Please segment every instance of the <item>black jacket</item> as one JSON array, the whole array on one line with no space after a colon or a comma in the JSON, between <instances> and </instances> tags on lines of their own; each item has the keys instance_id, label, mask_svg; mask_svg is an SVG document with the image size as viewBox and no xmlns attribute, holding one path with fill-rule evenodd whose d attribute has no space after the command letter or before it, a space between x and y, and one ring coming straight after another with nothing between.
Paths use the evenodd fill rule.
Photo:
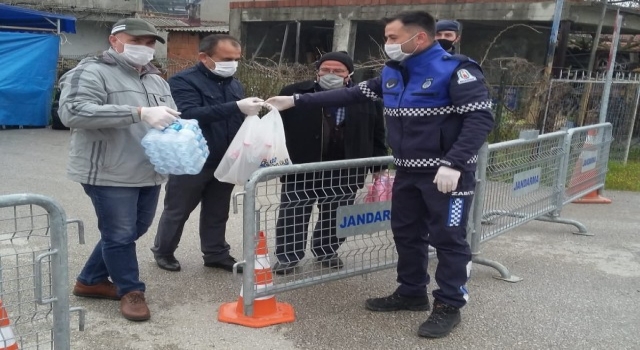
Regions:
<instances>
[{"instance_id":1,"label":"black jacket","mask_svg":"<svg viewBox=\"0 0 640 350\"><path fill-rule=\"evenodd\" d=\"M367 102L346 106L346 114L344 122L344 141L345 159L350 159L388 155L385 139L385 129L381 103ZM323 117L323 108L294 107L281 112L285 131L287 148L293 164L316 162L323 161L322 153ZM305 81L284 87L280 92L280 96L290 96L296 93L312 93L316 91L316 84L312 81Z\"/></svg>"},{"instance_id":2,"label":"black jacket","mask_svg":"<svg viewBox=\"0 0 640 350\"><path fill-rule=\"evenodd\" d=\"M217 167L227 149L243 122L245 116L237 106L236 101L244 98L244 89L238 80L232 77L223 78L214 74L200 62L197 65L182 71L171 77L168 81L174 99L183 119L193 119L197 120L209 147L210 154L203 168L209 169Z\"/></svg>"},{"instance_id":3,"label":"black jacket","mask_svg":"<svg viewBox=\"0 0 640 350\"><path fill-rule=\"evenodd\" d=\"M367 101L347 106L343 129L345 159L349 159L382 156L388 155L385 139L386 135L382 107L380 102ZM287 148L293 164L298 164L323 161L323 128L325 128L323 108L319 107L294 107L281 113L285 131ZM313 81L304 81L283 87L279 95L288 96L295 94L312 93L319 89ZM361 177L358 182L364 181L364 176Z\"/></svg>"}]
</instances>

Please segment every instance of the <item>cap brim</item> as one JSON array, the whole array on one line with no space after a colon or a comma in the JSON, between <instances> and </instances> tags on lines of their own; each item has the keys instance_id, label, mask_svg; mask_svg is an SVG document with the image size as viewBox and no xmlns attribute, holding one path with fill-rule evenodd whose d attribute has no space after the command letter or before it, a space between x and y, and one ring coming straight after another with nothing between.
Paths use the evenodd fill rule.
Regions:
<instances>
[{"instance_id":1,"label":"cap brim","mask_svg":"<svg viewBox=\"0 0 640 350\"><path fill-rule=\"evenodd\" d=\"M149 36L153 37L158 41L163 44L165 44L165 39L162 37L152 32L147 31L143 30L124 30L120 32L123 32L136 37L141 36Z\"/></svg>"}]
</instances>

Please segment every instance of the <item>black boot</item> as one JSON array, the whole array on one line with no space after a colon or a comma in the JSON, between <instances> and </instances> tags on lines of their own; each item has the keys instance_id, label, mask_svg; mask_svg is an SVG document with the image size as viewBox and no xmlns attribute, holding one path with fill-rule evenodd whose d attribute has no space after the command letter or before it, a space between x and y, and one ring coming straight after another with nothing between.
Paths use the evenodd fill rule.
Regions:
<instances>
[{"instance_id":1,"label":"black boot","mask_svg":"<svg viewBox=\"0 0 640 350\"><path fill-rule=\"evenodd\" d=\"M460 309L449 305L435 299L432 313L426 321L419 326L418 335L422 337L433 338L439 338L447 336L452 330L456 326L461 322L461 318Z\"/></svg>"}]
</instances>

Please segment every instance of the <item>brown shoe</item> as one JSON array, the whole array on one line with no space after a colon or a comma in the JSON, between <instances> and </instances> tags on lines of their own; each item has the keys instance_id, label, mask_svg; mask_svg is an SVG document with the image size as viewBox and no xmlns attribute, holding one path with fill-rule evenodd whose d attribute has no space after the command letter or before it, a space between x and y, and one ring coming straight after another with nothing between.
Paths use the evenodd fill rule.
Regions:
<instances>
[{"instance_id":1,"label":"brown shoe","mask_svg":"<svg viewBox=\"0 0 640 350\"><path fill-rule=\"evenodd\" d=\"M102 299L121 300L117 293L117 288L111 281L107 280L94 285L86 285L78 281L77 280L72 292L74 296L96 298Z\"/></svg>"},{"instance_id":2,"label":"brown shoe","mask_svg":"<svg viewBox=\"0 0 640 350\"><path fill-rule=\"evenodd\" d=\"M144 293L140 291L133 291L128 293L123 296L120 302L120 309L123 316L125 318L132 321L145 321L150 319L150 311L147 305L145 300Z\"/></svg>"}]
</instances>

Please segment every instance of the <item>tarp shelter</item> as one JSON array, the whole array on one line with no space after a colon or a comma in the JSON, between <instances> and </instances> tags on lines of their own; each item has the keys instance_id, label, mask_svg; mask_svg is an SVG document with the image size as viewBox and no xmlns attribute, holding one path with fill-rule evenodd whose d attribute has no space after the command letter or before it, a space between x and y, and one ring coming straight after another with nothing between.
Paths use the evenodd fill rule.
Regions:
<instances>
[{"instance_id":1,"label":"tarp shelter","mask_svg":"<svg viewBox=\"0 0 640 350\"><path fill-rule=\"evenodd\" d=\"M30 9L0 4L0 68L0 126L48 126L56 77L60 40L59 33L75 33L75 17L68 16L38 11Z\"/></svg>"}]
</instances>

